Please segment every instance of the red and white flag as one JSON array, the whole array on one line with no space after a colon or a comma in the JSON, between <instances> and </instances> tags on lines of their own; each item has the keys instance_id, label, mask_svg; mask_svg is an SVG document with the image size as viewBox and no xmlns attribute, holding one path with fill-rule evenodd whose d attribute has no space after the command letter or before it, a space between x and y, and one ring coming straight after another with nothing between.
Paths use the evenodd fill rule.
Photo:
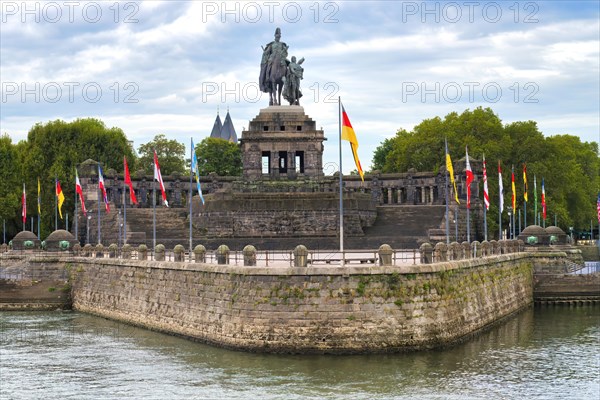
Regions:
<instances>
[{"instance_id":1,"label":"red and white flag","mask_svg":"<svg viewBox=\"0 0 600 400\"><path fill-rule=\"evenodd\" d=\"M87 214L87 212L84 201L82 187L78 177L77 169L76 171L76 183L75 181L76 187L76 192L79 196L80 201L81 205L81 209L85 217Z\"/></svg>"},{"instance_id":2,"label":"red and white flag","mask_svg":"<svg viewBox=\"0 0 600 400\"><path fill-rule=\"evenodd\" d=\"M124 157L124 183L127 184L130 190L130 199L132 204L137 204L137 199L134 191L132 182L130 176L130 174L126 158Z\"/></svg>"},{"instance_id":3,"label":"red and white flag","mask_svg":"<svg viewBox=\"0 0 600 400\"><path fill-rule=\"evenodd\" d=\"M484 200L485 210L489 210L490 205L487 179L486 164L485 157L483 154L483 178Z\"/></svg>"},{"instance_id":4,"label":"red and white flag","mask_svg":"<svg viewBox=\"0 0 600 400\"><path fill-rule=\"evenodd\" d=\"M168 207L168 203L165 190L164 185L161 174L156 151L154 151L154 179L158 181L159 183L162 195L163 202L166 207Z\"/></svg>"},{"instance_id":5,"label":"red and white flag","mask_svg":"<svg viewBox=\"0 0 600 400\"><path fill-rule=\"evenodd\" d=\"M470 209L471 199L471 183L473 182L474 178L472 170L470 165L468 153L468 149L466 146L466 175L467 197L467 209Z\"/></svg>"},{"instance_id":6,"label":"red and white flag","mask_svg":"<svg viewBox=\"0 0 600 400\"><path fill-rule=\"evenodd\" d=\"M498 167L499 187L499 210L501 214L503 211L503 204L504 206L503 197L504 193L503 192L503 185L501 167L500 160L498 160Z\"/></svg>"},{"instance_id":7,"label":"red and white flag","mask_svg":"<svg viewBox=\"0 0 600 400\"><path fill-rule=\"evenodd\" d=\"M22 203L22 221L25 225L26 221L27 214L26 201L26 197L25 184L23 184Z\"/></svg>"},{"instance_id":8,"label":"red and white flag","mask_svg":"<svg viewBox=\"0 0 600 400\"><path fill-rule=\"evenodd\" d=\"M545 189L544 178L542 178L541 200L542 206L542 212L543 220L546 220L547 216L547 209L546 202Z\"/></svg>"},{"instance_id":9,"label":"red and white flag","mask_svg":"<svg viewBox=\"0 0 600 400\"><path fill-rule=\"evenodd\" d=\"M105 204L105 209L107 213L110 212L110 208L108 200L105 186L102 171L100 164L98 164L99 178L99 187L102 193L103 200Z\"/></svg>"}]
</instances>

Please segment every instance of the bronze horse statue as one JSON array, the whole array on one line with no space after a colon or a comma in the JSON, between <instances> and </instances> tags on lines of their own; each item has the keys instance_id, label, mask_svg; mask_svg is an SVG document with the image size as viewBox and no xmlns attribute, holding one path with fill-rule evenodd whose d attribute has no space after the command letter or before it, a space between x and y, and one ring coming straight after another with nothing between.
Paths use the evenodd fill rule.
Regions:
<instances>
[{"instance_id":1,"label":"bronze horse statue","mask_svg":"<svg viewBox=\"0 0 600 400\"><path fill-rule=\"evenodd\" d=\"M261 62L261 69L259 79L259 84L261 92L269 93L269 105L281 105L281 95L284 84L283 78L286 76L288 62L287 59L287 44L280 42L281 32L280 28L277 28L275 34L275 40L266 45L263 49L263 54Z\"/></svg>"}]
</instances>

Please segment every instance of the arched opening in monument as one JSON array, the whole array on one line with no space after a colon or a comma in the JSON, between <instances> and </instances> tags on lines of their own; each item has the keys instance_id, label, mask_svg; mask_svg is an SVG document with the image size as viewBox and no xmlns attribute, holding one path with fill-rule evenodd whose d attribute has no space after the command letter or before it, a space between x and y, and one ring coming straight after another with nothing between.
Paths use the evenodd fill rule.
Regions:
<instances>
[{"instance_id":1,"label":"arched opening in monument","mask_svg":"<svg viewBox=\"0 0 600 400\"><path fill-rule=\"evenodd\" d=\"M280 151L279 154L279 173L282 174L286 174L287 172L288 165L287 164L287 152L285 151Z\"/></svg>"},{"instance_id":2,"label":"arched opening in monument","mask_svg":"<svg viewBox=\"0 0 600 400\"><path fill-rule=\"evenodd\" d=\"M271 156L270 152L266 151L263 151L262 154L261 162L262 168L262 174L268 175L270 173L271 165L270 166L271 160Z\"/></svg>"},{"instance_id":3,"label":"arched opening in monument","mask_svg":"<svg viewBox=\"0 0 600 400\"><path fill-rule=\"evenodd\" d=\"M304 152L302 151L296 151L295 154L295 172L303 174L304 172Z\"/></svg>"}]
</instances>

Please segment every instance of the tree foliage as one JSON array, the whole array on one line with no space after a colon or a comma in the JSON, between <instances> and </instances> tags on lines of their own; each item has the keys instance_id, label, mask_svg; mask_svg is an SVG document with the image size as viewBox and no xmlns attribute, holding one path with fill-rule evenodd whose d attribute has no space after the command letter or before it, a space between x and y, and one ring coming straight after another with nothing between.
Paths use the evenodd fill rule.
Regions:
<instances>
[{"instance_id":1,"label":"tree foliage","mask_svg":"<svg viewBox=\"0 0 600 400\"><path fill-rule=\"evenodd\" d=\"M54 230L54 211L53 207L55 196L55 178L59 180L64 194L63 214L72 213L75 201L75 166L88 159L100 161L106 170L111 168L121 173L123 169L123 154L130 162L135 163L134 153L123 131L119 128L107 128L102 121L91 118L66 122L59 120L51 121L44 124L38 123L29 130L27 141L22 141L14 145L8 136L2 136L0 140L0 213L7 218L7 236L11 237L22 229L20 217L22 185L26 184L27 198L27 225L29 230L31 216L37 217L37 181L39 177L41 189L41 224L42 238ZM65 226L65 220L59 222L59 228Z\"/></svg>"},{"instance_id":2,"label":"tree foliage","mask_svg":"<svg viewBox=\"0 0 600 400\"><path fill-rule=\"evenodd\" d=\"M139 170L143 170L148 174L153 174L154 152L156 150L162 176L169 175L175 172L183 173L186 172L185 145L175 140L167 139L164 134L157 134L152 141L139 146L138 151L140 155L137 166Z\"/></svg>"},{"instance_id":3,"label":"tree foliage","mask_svg":"<svg viewBox=\"0 0 600 400\"><path fill-rule=\"evenodd\" d=\"M566 134L546 137L540 132L535 121L518 121L503 125L499 117L489 108L479 108L467 110L460 114L453 112L443 118L437 117L424 120L411 131L399 130L393 138L387 138L374 152L373 168L385 172L405 172L412 167L418 171L437 171L444 165L445 139L448 143L449 153L455 161L463 157L467 145L471 159L481 159L484 154L488 163L488 180L491 202L490 215L498 215L498 177L496 165L500 159L503 169L504 193L510 193L510 168L514 165L518 199L523 199L522 167L525 162L527 169L530 205L527 210L529 221L533 221L533 176L537 177L539 202L541 198L541 178L544 178L549 217L553 219L556 213L559 226L589 227L590 220L595 219L596 209L595 205L597 193L600 186L600 161L597 143L582 143L578 137ZM497 228L494 221L489 219L490 231Z\"/></svg>"},{"instance_id":4,"label":"tree foliage","mask_svg":"<svg viewBox=\"0 0 600 400\"><path fill-rule=\"evenodd\" d=\"M223 139L209 137L204 139L197 145L195 150L198 161L198 167L201 175L206 175L213 172L221 176L238 176L242 174L242 159L240 147L236 144Z\"/></svg>"}]
</instances>

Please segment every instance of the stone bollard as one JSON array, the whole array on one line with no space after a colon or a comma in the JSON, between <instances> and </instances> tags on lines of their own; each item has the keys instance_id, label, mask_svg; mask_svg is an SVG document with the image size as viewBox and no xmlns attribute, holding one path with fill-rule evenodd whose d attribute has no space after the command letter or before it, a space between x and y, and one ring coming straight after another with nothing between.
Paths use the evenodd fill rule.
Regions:
<instances>
[{"instance_id":1,"label":"stone bollard","mask_svg":"<svg viewBox=\"0 0 600 400\"><path fill-rule=\"evenodd\" d=\"M467 259L471 258L471 248L469 242L465 241L464 241L460 244L462 251L462 259Z\"/></svg>"},{"instance_id":2,"label":"stone bollard","mask_svg":"<svg viewBox=\"0 0 600 400\"><path fill-rule=\"evenodd\" d=\"M482 252L481 243L478 241L474 241L472 242L471 243L471 257L476 258L481 258L482 256Z\"/></svg>"},{"instance_id":3,"label":"stone bollard","mask_svg":"<svg viewBox=\"0 0 600 400\"><path fill-rule=\"evenodd\" d=\"M499 255L501 250L498 241L494 240L491 240L490 243L490 255Z\"/></svg>"},{"instance_id":4,"label":"stone bollard","mask_svg":"<svg viewBox=\"0 0 600 400\"><path fill-rule=\"evenodd\" d=\"M73 247L73 255L76 256L80 256L82 251L81 245L78 243L76 243Z\"/></svg>"},{"instance_id":5,"label":"stone bollard","mask_svg":"<svg viewBox=\"0 0 600 400\"><path fill-rule=\"evenodd\" d=\"M185 248L181 245L176 245L173 250L174 254L174 261L177 262L182 262L184 261L185 253Z\"/></svg>"},{"instance_id":6,"label":"stone bollard","mask_svg":"<svg viewBox=\"0 0 600 400\"><path fill-rule=\"evenodd\" d=\"M121 257L124 259L131 259L132 253L132 246L128 244L124 244L122 248L122 250Z\"/></svg>"},{"instance_id":7,"label":"stone bollard","mask_svg":"<svg viewBox=\"0 0 600 400\"><path fill-rule=\"evenodd\" d=\"M115 243L109 245L108 250L109 258L116 258L118 253L118 247Z\"/></svg>"},{"instance_id":8,"label":"stone bollard","mask_svg":"<svg viewBox=\"0 0 600 400\"><path fill-rule=\"evenodd\" d=\"M248 245L243 248L244 264L244 266L256 266L257 261L257 251L255 247L251 245Z\"/></svg>"},{"instance_id":9,"label":"stone bollard","mask_svg":"<svg viewBox=\"0 0 600 400\"><path fill-rule=\"evenodd\" d=\"M148 250L147 246L143 244L142 243L139 247L138 245L138 260L147 260L147 256Z\"/></svg>"},{"instance_id":10,"label":"stone bollard","mask_svg":"<svg viewBox=\"0 0 600 400\"><path fill-rule=\"evenodd\" d=\"M448 255L449 253L449 260L454 260L452 261L460 260L462 255L462 251L461 246L458 242L452 242L450 245Z\"/></svg>"},{"instance_id":11,"label":"stone bollard","mask_svg":"<svg viewBox=\"0 0 600 400\"><path fill-rule=\"evenodd\" d=\"M393 257L393 249L387 244L383 244L379 247L378 251L379 259L379 264L380 266L387 265L393 265L392 259Z\"/></svg>"},{"instance_id":12,"label":"stone bollard","mask_svg":"<svg viewBox=\"0 0 600 400\"><path fill-rule=\"evenodd\" d=\"M433 247L430 243L426 242L422 243L419 249L420 253L420 262L423 264L428 264L432 263L433 259Z\"/></svg>"},{"instance_id":13,"label":"stone bollard","mask_svg":"<svg viewBox=\"0 0 600 400\"><path fill-rule=\"evenodd\" d=\"M487 240L483 240L485 241L481 242L481 255L484 257L492 255L491 250L492 248L490 242L487 241Z\"/></svg>"},{"instance_id":14,"label":"stone bollard","mask_svg":"<svg viewBox=\"0 0 600 400\"><path fill-rule=\"evenodd\" d=\"M516 250L518 252L520 252L524 250L524 243L521 239L517 239L517 243Z\"/></svg>"},{"instance_id":15,"label":"stone bollard","mask_svg":"<svg viewBox=\"0 0 600 400\"><path fill-rule=\"evenodd\" d=\"M4 253L8 251L8 246L7 244L3 244L1 245L0 246L0 253Z\"/></svg>"},{"instance_id":16,"label":"stone bollard","mask_svg":"<svg viewBox=\"0 0 600 400\"><path fill-rule=\"evenodd\" d=\"M165 261L165 246L161 244L157 244L154 250L154 260L157 261Z\"/></svg>"},{"instance_id":17,"label":"stone bollard","mask_svg":"<svg viewBox=\"0 0 600 400\"><path fill-rule=\"evenodd\" d=\"M447 261L447 246L446 244L442 242L438 242L434 247L434 261L437 262L443 262Z\"/></svg>"},{"instance_id":18,"label":"stone bollard","mask_svg":"<svg viewBox=\"0 0 600 400\"><path fill-rule=\"evenodd\" d=\"M91 244L87 243L89 244L85 244L83 248L83 256L86 257L90 257L92 253L92 248Z\"/></svg>"},{"instance_id":19,"label":"stone bollard","mask_svg":"<svg viewBox=\"0 0 600 400\"><path fill-rule=\"evenodd\" d=\"M206 250L205 246L201 245L197 245L194 249L194 255L196 264L197 263L204 263L205 261L206 254Z\"/></svg>"},{"instance_id":20,"label":"stone bollard","mask_svg":"<svg viewBox=\"0 0 600 400\"><path fill-rule=\"evenodd\" d=\"M101 244L97 244L95 248L96 259L97 258L104 258L104 246Z\"/></svg>"},{"instance_id":21,"label":"stone bollard","mask_svg":"<svg viewBox=\"0 0 600 400\"><path fill-rule=\"evenodd\" d=\"M499 241L500 253L503 254L507 254L509 251L508 240L504 239L500 240Z\"/></svg>"},{"instance_id":22,"label":"stone bollard","mask_svg":"<svg viewBox=\"0 0 600 400\"><path fill-rule=\"evenodd\" d=\"M299 245L297 246L296 246L293 252L294 258L294 267L307 267L308 263L308 249L303 245Z\"/></svg>"},{"instance_id":23,"label":"stone bollard","mask_svg":"<svg viewBox=\"0 0 600 400\"><path fill-rule=\"evenodd\" d=\"M226 245L221 245L217 248L216 253L217 263L220 264L229 264L229 258L230 250L228 246Z\"/></svg>"}]
</instances>

